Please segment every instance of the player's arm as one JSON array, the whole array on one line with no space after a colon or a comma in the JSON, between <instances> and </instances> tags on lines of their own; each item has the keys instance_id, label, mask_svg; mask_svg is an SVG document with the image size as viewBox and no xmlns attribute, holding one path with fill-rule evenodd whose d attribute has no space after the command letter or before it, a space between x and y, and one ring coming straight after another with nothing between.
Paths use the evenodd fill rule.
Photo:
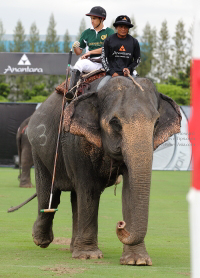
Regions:
<instances>
[{"instance_id":1,"label":"player's arm","mask_svg":"<svg viewBox=\"0 0 200 278\"><path fill-rule=\"evenodd\" d=\"M97 54L101 55L102 53L102 48L100 48L93 50L89 51L82 56L81 59L85 59L89 57L91 55Z\"/></svg>"}]
</instances>

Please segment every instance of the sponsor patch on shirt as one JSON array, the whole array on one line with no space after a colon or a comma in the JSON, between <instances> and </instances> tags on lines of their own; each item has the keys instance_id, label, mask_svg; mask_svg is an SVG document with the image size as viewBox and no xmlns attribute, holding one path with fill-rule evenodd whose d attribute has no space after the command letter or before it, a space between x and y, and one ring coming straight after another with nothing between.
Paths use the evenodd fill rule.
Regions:
<instances>
[{"instance_id":1,"label":"sponsor patch on shirt","mask_svg":"<svg viewBox=\"0 0 200 278\"><path fill-rule=\"evenodd\" d=\"M106 34L101 36L101 40L105 40L106 39L108 35Z\"/></svg>"},{"instance_id":2,"label":"sponsor patch on shirt","mask_svg":"<svg viewBox=\"0 0 200 278\"><path fill-rule=\"evenodd\" d=\"M122 45L119 50L120 51L126 51L125 47Z\"/></svg>"}]
</instances>

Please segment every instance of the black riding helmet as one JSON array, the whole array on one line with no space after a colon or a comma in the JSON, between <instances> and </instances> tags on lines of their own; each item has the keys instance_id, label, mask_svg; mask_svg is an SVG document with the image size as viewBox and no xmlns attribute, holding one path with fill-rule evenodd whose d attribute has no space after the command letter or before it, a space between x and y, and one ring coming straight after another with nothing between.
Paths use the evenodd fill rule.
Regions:
<instances>
[{"instance_id":1,"label":"black riding helmet","mask_svg":"<svg viewBox=\"0 0 200 278\"><path fill-rule=\"evenodd\" d=\"M94 16L99 17L105 19L106 19L106 13L105 9L99 6L96 6L92 8L89 13L86 14L86 16Z\"/></svg>"},{"instance_id":2,"label":"black riding helmet","mask_svg":"<svg viewBox=\"0 0 200 278\"><path fill-rule=\"evenodd\" d=\"M118 16L113 24L114 27L117 27L119 25L126 25L130 28L134 26L135 25L131 24L131 21L129 17L125 15L122 15Z\"/></svg>"}]
</instances>

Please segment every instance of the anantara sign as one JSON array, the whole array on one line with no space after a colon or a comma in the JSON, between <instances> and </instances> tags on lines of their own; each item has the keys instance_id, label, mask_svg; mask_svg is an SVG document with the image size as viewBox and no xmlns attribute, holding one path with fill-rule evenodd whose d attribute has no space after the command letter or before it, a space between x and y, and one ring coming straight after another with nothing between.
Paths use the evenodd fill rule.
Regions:
<instances>
[{"instance_id":1,"label":"anantara sign","mask_svg":"<svg viewBox=\"0 0 200 278\"><path fill-rule=\"evenodd\" d=\"M26 54L23 54L19 61L17 65L17 67L11 67L10 65L5 69L4 74L8 74L23 73L43 73L43 68L36 68L30 67L31 65L31 63L28 58ZM22 67L19 67L20 66Z\"/></svg>"},{"instance_id":2,"label":"anantara sign","mask_svg":"<svg viewBox=\"0 0 200 278\"><path fill-rule=\"evenodd\" d=\"M65 75L68 62L68 53L64 54L58 53L0 53L0 75L31 75L29 74L36 75L40 74L45 75ZM74 65L78 58L74 53L72 56L72 65Z\"/></svg>"}]
</instances>

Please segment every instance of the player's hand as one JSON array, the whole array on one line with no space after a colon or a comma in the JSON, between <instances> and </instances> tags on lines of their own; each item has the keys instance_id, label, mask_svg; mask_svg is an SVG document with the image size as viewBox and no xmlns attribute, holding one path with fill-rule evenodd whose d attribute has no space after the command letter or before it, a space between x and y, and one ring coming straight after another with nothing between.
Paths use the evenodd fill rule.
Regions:
<instances>
[{"instance_id":1,"label":"player's hand","mask_svg":"<svg viewBox=\"0 0 200 278\"><path fill-rule=\"evenodd\" d=\"M123 70L124 76L128 76L129 73L130 75L130 70L128 68L124 68Z\"/></svg>"},{"instance_id":2,"label":"player's hand","mask_svg":"<svg viewBox=\"0 0 200 278\"><path fill-rule=\"evenodd\" d=\"M90 53L88 52L84 54L81 56L81 59L87 59L90 55Z\"/></svg>"},{"instance_id":3,"label":"player's hand","mask_svg":"<svg viewBox=\"0 0 200 278\"><path fill-rule=\"evenodd\" d=\"M72 46L74 48L80 47L80 42L79 41L75 41Z\"/></svg>"}]
</instances>

